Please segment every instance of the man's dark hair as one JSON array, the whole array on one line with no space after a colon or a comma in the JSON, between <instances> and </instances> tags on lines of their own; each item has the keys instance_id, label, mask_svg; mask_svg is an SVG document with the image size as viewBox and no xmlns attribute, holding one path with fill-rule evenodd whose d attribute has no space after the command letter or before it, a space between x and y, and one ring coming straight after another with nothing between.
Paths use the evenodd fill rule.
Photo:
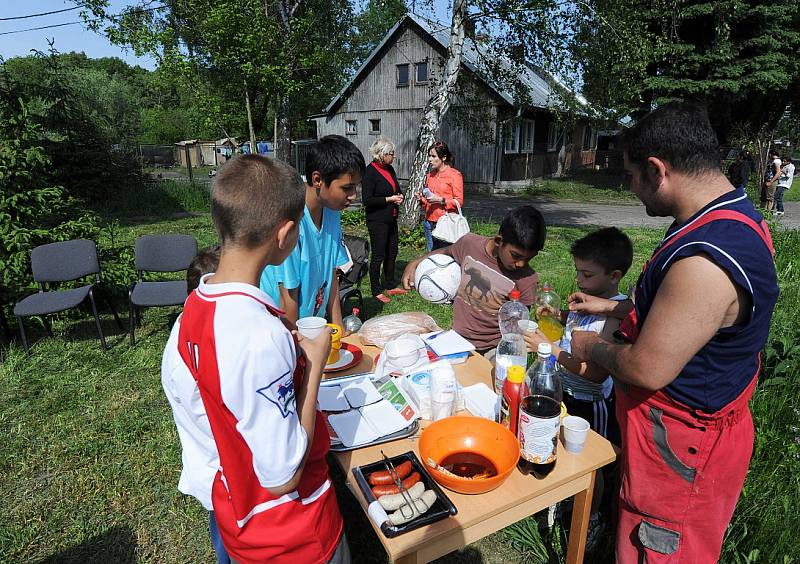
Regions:
<instances>
[{"instance_id":1,"label":"man's dark hair","mask_svg":"<svg viewBox=\"0 0 800 564\"><path fill-rule=\"evenodd\" d=\"M228 244L241 245L247 248L257 247L267 239L282 220L298 221L305 204L305 190L301 178L295 169L281 161L253 154L248 154L228 160L220 169L214 180L211 193L212 198L211 205L212 219L223 248Z\"/></svg>"},{"instance_id":2,"label":"man's dark hair","mask_svg":"<svg viewBox=\"0 0 800 564\"><path fill-rule=\"evenodd\" d=\"M531 252L537 253L543 249L546 237L546 227L544 219L539 210L529 204L512 209L503 219L499 229L504 244L511 244Z\"/></svg>"},{"instance_id":3,"label":"man's dark hair","mask_svg":"<svg viewBox=\"0 0 800 564\"><path fill-rule=\"evenodd\" d=\"M786 163L793 164L793 160L791 156L787 155L782 158L782 163Z\"/></svg>"},{"instance_id":4,"label":"man's dark hair","mask_svg":"<svg viewBox=\"0 0 800 564\"><path fill-rule=\"evenodd\" d=\"M664 105L649 113L629 129L623 132L621 138L621 145L627 156L629 161L642 171L646 168L648 158L655 157L668 162L675 171L689 175L694 175L720 170L719 145L717 137L710 123L706 109L700 105L682 102L672 102Z\"/></svg>"},{"instance_id":5,"label":"man's dark hair","mask_svg":"<svg viewBox=\"0 0 800 564\"><path fill-rule=\"evenodd\" d=\"M573 257L594 263L602 266L607 274L619 269L622 275L626 274L632 263L633 257L633 247L630 239L621 231L613 226L595 231L576 241L572 245L570 251Z\"/></svg>"},{"instance_id":6,"label":"man's dark hair","mask_svg":"<svg viewBox=\"0 0 800 564\"><path fill-rule=\"evenodd\" d=\"M204 248L199 251L192 260L186 274L187 288L188 292L191 292L199 286L200 279L203 275L215 272L218 268L221 250L220 244L215 246Z\"/></svg>"},{"instance_id":7,"label":"man's dark hair","mask_svg":"<svg viewBox=\"0 0 800 564\"><path fill-rule=\"evenodd\" d=\"M327 135L310 146L306 155L305 168L306 183L312 186L312 176L315 171L319 173L325 185L329 185L340 176L345 173L356 174L363 177L366 167L365 160L360 150L350 141L344 137L337 135Z\"/></svg>"}]
</instances>

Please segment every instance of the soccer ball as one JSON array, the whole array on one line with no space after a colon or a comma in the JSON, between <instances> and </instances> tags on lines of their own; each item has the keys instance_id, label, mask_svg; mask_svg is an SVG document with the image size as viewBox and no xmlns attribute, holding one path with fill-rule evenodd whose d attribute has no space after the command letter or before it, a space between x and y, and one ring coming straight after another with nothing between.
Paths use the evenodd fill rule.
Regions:
<instances>
[{"instance_id":1,"label":"soccer ball","mask_svg":"<svg viewBox=\"0 0 800 564\"><path fill-rule=\"evenodd\" d=\"M461 266L449 255L438 254L429 256L418 265L415 272L415 285L420 296L427 301L438 304L452 302L456 295L461 279Z\"/></svg>"}]
</instances>

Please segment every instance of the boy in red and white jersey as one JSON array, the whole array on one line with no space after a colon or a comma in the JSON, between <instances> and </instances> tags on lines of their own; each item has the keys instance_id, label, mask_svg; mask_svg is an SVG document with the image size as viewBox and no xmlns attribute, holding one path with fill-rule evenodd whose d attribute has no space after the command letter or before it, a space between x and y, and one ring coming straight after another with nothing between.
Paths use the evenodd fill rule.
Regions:
<instances>
[{"instance_id":1,"label":"boy in red and white jersey","mask_svg":"<svg viewBox=\"0 0 800 564\"><path fill-rule=\"evenodd\" d=\"M165 351L165 360L178 355L195 379L219 457L219 466L211 487L211 501L224 546L235 563L284 562L349 562L349 552L325 457L330 445L325 423L316 408L318 388L330 346L329 330L313 341L289 332L270 297L258 289L259 275L267 264L280 264L296 245L305 192L300 176L286 164L252 154L227 161L216 177L212 191L212 216L222 247L217 273L203 276L197 289L187 299L176 338Z\"/></svg>"}]
</instances>

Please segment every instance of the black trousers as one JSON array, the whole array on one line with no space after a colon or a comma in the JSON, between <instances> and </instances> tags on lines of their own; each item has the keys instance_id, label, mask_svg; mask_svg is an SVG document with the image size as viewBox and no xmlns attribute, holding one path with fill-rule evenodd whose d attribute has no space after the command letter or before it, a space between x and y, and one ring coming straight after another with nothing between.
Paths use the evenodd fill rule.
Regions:
<instances>
[{"instance_id":1,"label":"black trousers","mask_svg":"<svg viewBox=\"0 0 800 564\"><path fill-rule=\"evenodd\" d=\"M398 226L396 219L389 222L377 221L368 221L367 226L369 234L371 249L371 255L369 269L372 296L375 296L382 293L385 288L381 278L381 267L383 267L383 278L386 286L394 287L395 281L395 267L398 250Z\"/></svg>"}]
</instances>

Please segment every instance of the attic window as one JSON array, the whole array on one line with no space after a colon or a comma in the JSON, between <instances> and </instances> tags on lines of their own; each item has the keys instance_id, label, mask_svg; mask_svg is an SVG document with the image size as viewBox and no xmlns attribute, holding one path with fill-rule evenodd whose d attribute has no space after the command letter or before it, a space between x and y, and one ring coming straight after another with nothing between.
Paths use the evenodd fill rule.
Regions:
<instances>
[{"instance_id":1,"label":"attic window","mask_svg":"<svg viewBox=\"0 0 800 564\"><path fill-rule=\"evenodd\" d=\"M397 64L397 87L405 86L409 86L409 64Z\"/></svg>"},{"instance_id":2,"label":"attic window","mask_svg":"<svg viewBox=\"0 0 800 564\"><path fill-rule=\"evenodd\" d=\"M357 133L357 120L346 120L346 134L349 135L356 135Z\"/></svg>"},{"instance_id":3,"label":"attic window","mask_svg":"<svg viewBox=\"0 0 800 564\"><path fill-rule=\"evenodd\" d=\"M380 124L381 120L379 119L369 119L370 125L370 134L380 134L380 130L381 130Z\"/></svg>"},{"instance_id":4,"label":"attic window","mask_svg":"<svg viewBox=\"0 0 800 564\"><path fill-rule=\"evenodd\" d=\"M428 65L427 61L423 61L415 64L415 73L416 71L415 82L417 84L423 84L428 82Z\"/></svg>"}]
</instances>

